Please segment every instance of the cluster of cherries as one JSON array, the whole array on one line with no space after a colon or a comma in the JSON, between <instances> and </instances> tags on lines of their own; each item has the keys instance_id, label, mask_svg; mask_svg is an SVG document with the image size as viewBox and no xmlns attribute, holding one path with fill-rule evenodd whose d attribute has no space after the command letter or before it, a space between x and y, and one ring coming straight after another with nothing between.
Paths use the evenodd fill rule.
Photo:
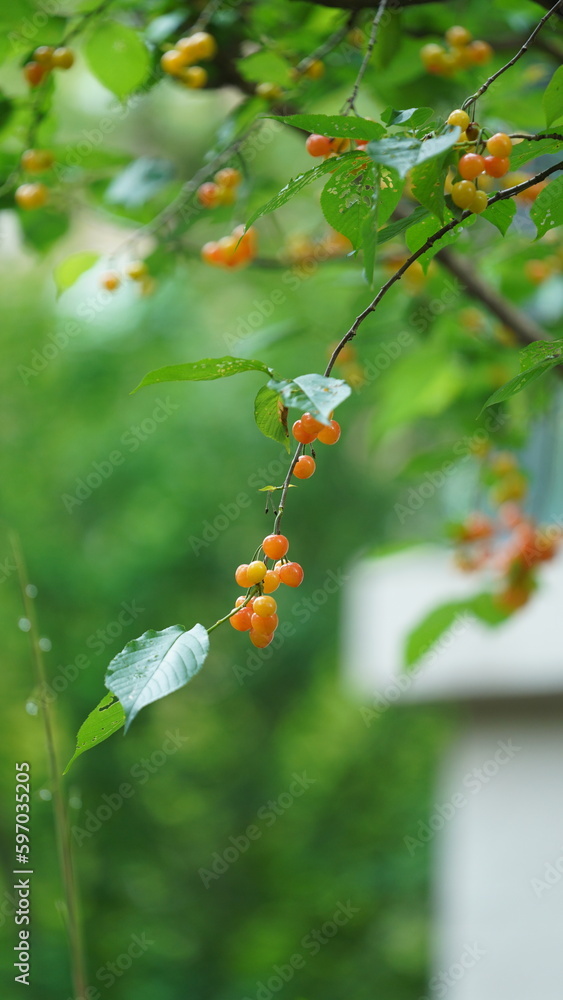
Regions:
<instances>
[{"instance_id":1,"label":"cluster of cherries","mask_svg":"<svg viewBox=\"0 0 563 1000\"><path fill-rule=\"evenodd\" d=\"M37 181L20 184L16 190L14 196L17 205L24 210L29 210L42 207L46 204L49 194L49 189L44 183ZM40 174L50 170L54 162L54 156L49 150L37 149L28 149L21 155L20 166L25 173L34 174Z\"/></svg>"},{"instance_id":2,"label":"cluster of cherries","mask_svg":"<svg viewBox=\"0 0 563 1000\"><path fill-rule=\"evenodd\" d=\"M110 292L116 291L121 285L124 277L139 283L142 294L148 294L153 291L155 284L154 279L149 273L146 263L142 260L133 260L124 266L122 273L114 269L106 271L100 276L100 284L103 289Z\"/></svg>"},{"instance_id":3,"label":"cluster of cherries","mask_svg":"<svg viewBox=\"0 0 563 1000\"><path fill-rule=\"evenodd\" d=\"M245 231L244 225L239 225L228 235L217 241L209 241L202 247L201 254L203 260L210 265L233 269L246 266L255 258L257 250L257 234L255 229L251 227Z\"/></svg>"},{"instance_id":4,"label":"cluster of cherries","mask_svg":"<svg viewBox=\"0 0 563 1000\"><path fill-rule=\"evenodd\" d=\"M277 602L271 595L282 583L293 588L300 585L304 577L303 569L298 563L290 561L286 558L290 543L285 535L271 534L264 539L258 553L262 550L266 559L272 561L273 565L269 569L266 561L256 558L248 564L240 564L235 573L235 579L238 585L247 590L247 595L238 597L235 603L236 610L229 619L233 628L240 632L248 631L250 639L254 646L262 649L271 643L279 621L277 613Z\"/></svg>"},{"instance_id":5,"label":"cluster of cherries","mask_svg":"<svg viewBox=\"0 0 563 1000\"><path fill-rule=\"evenodd\" d=\"M198 188L197 195L199 201L202 206L209 209L224 205L232 205L236 200L238 188L242 180L242 173L234 167L227 167L218 171L214 176L214 180L203 184Z\"/></svg>"},{"instance_id":6,"label":"cluster of cherries","mask_svg":"<svg viewBox=\"0 0 563 1000\"><path fill-rule=\"evenodd\" d=\"M487 193L476 186L475 181L483 176L489 178L503 178L510 169L510 156L512 149L512 140L506 133L498 132L485 141L481 140L481 130L478 124L472 121L466 111L459 109L452 111L447 120L448 124L459 126L463 130L459 142L475 143L475 150L464 153L458 161L457 170L461 179L452 183L449 192L455 205L464 210L480 213L487 207L488 201Z\"/></svg>"},{"instance_id":7,"label":"cluster of cherries","mask_svg":"<svg viewBox=\"0 0 563 1000\"><path fill-rule=\"evenodd\" d=\"M421 60L427 72L441 76L452 76L458 71L466 69L472 66L480 66L490 62L495 50L486 41L478 40L473 40L471 32L465 27L458 25L453 25L445 33L445 47L435 43L425 44L420 51Z\"/></svg>"},{"instance_id":8,"label":"cluster of cherries","mask_svg":"<svg viewBox=\"0 0 563 1000\"><path fill-rule=\"evenodd\" d=\"M479 511L471 513L463 523L454 527L454 537L457 544L456 563L463 570L491 569L499 578L499 586L495 596L496 604L506 612L513 612L527 603L536 587L535 570L539 565L554 558L563 539L563 532L560 526L554 525L539 526L532 517L523 512L521 502L527 492L527 481L512 453L502 452L487 457L487 476L492 477L491 502L498 507L497 517L490 517Z\"/></svg>"},{"instance_id":9,"label":"cluster of cherries","mask_svg":"<svg viewBox=\"0 0 563 1000\"><path fill-rule=\"evenodd\" d=\"M164 53L161 58L161 66L164 72L191 89L199 89L205 87L208 77L206 69L197 64L201 61L208 61L213 59L217 53L217 44L213 36L206 32L199 31L178 40L174 47Z\"/></svg>"},{"instance_id":10,"label":"cluster of cherries","mask_svg":"<svg viewBox=\"0 0 563 1000\"><path fill-rule=\"evenodd\" d=\"M73 51L69 48L64 46L58 47L44 45L35 49L31 60L24 65L23 70L24 77L29 85L33 87L39 86L53 69L69 70L73 65L75 60Z\"/></svg>"},{"instance_id":11,"label":"cluster of cherries","mask_svg":"<svg viewBox=\"0 0 563 1000\"><path fill-rule=\"evenodd\" d=\"M329 137L319 134L313 133L308 136L306 143L306 149L309 154L315 158L322 157L326 159L332 156L336 156L349 150L350 146L350 139L340 137ZM361 140L356 140L357 149L365 150L369 140Z\"/></svg>"},{"instance_id":12,"label":"cluster of cherries","mask_svg":"<svg viewBox=\"0 0 563 1000\"><path fill-rule=\"evenodd\" d=\"M294 422L292 429L293 436L300 444L307 445L315 441L330 445L337 443L341 435L341 428L337 421L330 419L330 423L326 425L317 420L311 413L305 412L301 418ZM315 473L316 465L313 455L303 454L298 459L293 469L293 475L299 479L308 479Z\"/></svg>"}]
</instances>

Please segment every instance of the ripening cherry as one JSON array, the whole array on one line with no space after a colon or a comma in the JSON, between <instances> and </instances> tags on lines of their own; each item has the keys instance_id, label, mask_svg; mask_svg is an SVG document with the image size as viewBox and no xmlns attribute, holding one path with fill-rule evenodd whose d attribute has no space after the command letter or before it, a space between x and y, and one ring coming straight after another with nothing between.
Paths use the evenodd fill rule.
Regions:
<instances>
[{"instance_id":1,"label":"ripening cherry","mask_svg":"<svg viewBox=\"0 0 563 1000\"><path fill-rule=\"evenodd\" d=\"M23 67L23 73L26 80L31 87L39 86L48 73L49 71L48 67L40 63L34 61L30 61Z\"/></svg>"},{"instance_id":2,"label":"ripening cherry","mask_svg":"<svg viewBox=\"0 0 563 1000\"><path fill-rule=\"evenodd\" d=\"M254 613L262 617L267 617L275 615L277 610L277 602L273 597L266 595L262 595L255 598L253 604L253 609Z\"/></svg>"},{"instance_id":3,"label":"ripening cherry","mask_svg":"<svg viewBox=\"0 0 563 1000\"><path fill-rule=\"evenodd\" d=\"M208 79L207 71L202 66L194 65L182 69L178 76L178 77L185 85L191 89L201 89L206 86Z\"/></svg>"},{"instance_id":4,"label":"ripening cherry","mask_svg":"<svg viewBox=\"0 0 563 1000\"><path fill-rule=\"evenodd\" d=\"M305 412L301 418L302 425L307 434L313 433L318 434L325 425L319 421L309 412Z\"/></svg>"},{"instance_id":5,"label":"ripening cherry","mask_svg":"<svg viewBox=\"0 0 563 1000\"><path fill-rule=\"evenodd\" d=\"M28 149L22 154L20 162L23 170L29 173L41 173L51 168L54 161L54 156L49 150Z\"/></svg>"},{"instance_id":6,"label":"ripening cherry","mask_svg":"<svg viewBox=\"0 0 563 1000\"><path fill-rule=\"evenodd\" d=\"M439 74L443 71L444 58L446 54L442 46L435 43L429 43L420 49L420 56L423 63L428 72Z\"/></svg>"},{"instance_id":7,"label":"ripening cherry","mask_svg":"<svg viewBox=\"0 0 563 1000\"><path fill-rule=\"evenodd\" d=\"M309 79L316 80L321 78L325 72L325 64L319 59L314 59L303 71L303 76Z\"/></svg>"},{"instance_id":8,"label":"ripening cherry","mask_svg":"<svg viewBox=\"0 0 563 1000\"><path fill-rule=\"evenodd\" d=\"M116 290L121 285L121 279L119 273L114 270L110 270L100 275L100 285L106 290L112 292Z\"/></svg>"},{"instance_id":9,"label":"ripening cherry","mask_svg":"<svg viewBox=\"0 0 563 1000\"><path fill-rule=\"evenodd\" d=\"M449 45L456 47L462 47L468 45L472 40L472 34L466 27L455 25L446 30L445 38Z\"/></svg>"},{"instance_id":10,"label":"ripening cherry","mask_svg":"<svg viewBox=\"0 0 563 1000\"><path fill-rule=\"evenodd\" d=\"M456 109L451 112L447 119L447 123L453 126L457 126L461 128L462 132L465 131L470 122L470 116L463 109Z\"/></svg>"},{"instance_id":11,"label":"ripening cherry","mask_svg":"<svg viewBox=\"0 0 563 1000\"><path fill-rule=\"evenodd\" d=\"M184 38L179 39L176 46L185 58L187 62L196 62L199 60L210 60L214 58L217 53L217 44L213 36L206 32L200 31Z\"/></svg>"},{"instance_id":12,"label":"ripening cherry","mask_svg":"<svg viewBox=\"0 0 563 1000\"><path fill-rule=\"evenodd\" d=\"M484 65L492 59L493 53L493 49L490 44L482 40L475 40L468 45L467 50L473 64L476 65Z\"/></svg>"},{"instance_id":13,"label":"ripening cherry","mask_svg":"<svg viewBox=\"0 0 563 1000\"><path fill-rule=\"evenodd\" d=\"M309 479L314 473L316 468L316 464L312 456L307 455L303 455L298 458L293 470L293 475L300 479Z\"/></svg>"},{"instance_id":14,"label":"ripening cherry","mask_svg":"<svg viewBox=\"0 0 563 1000\"><path fill-rule=\"evenodd\" d=\"M237 567L235 574L235 580L238 585L246 589L251 586L251 582L248 578L247 574L248 568L248 564L242 564Z\"/></svg>"},{"instance_id":15,"label":"ripening cherry","mask_svg":"<svg viewBox=\"0 0 563 1000\"><path fill-rule=\"evenodd\" d=\"M490 137L486 143L487 150L492 156L499 157L509 157L512 149L512 139L505 133L499 132Z\"/></svg>"},{"instance_id":16,"label":"ripening cherry","mask_svg":"<svg viewBox=\"0 0 563 1000\"><path fill-rule=\"evenodd\" d=\"M479 137L480 131L480 127L475 121L471 121L466 128L465 132L467 140L472 141L476 141Z\"/></svg>"},{"instance_id":17,"label":"ripening cherry","mask_svg":"<svg viewBox=\"0 0 563 1000\"><path fill-rule=\"evenodd\" d=\"M246 577L249 582L249 585L257 584L263 580L266 574L267 570L266 564L261 560L256 560L248 564L246 571Z\"/></svg>"},{"instance_id":18,"label":"ripening cherry","mask_svg":"<svg viewBox=\"0 0 563 1000\"><path fill-rule=\"evenodd\" d=\"M70 69L73 65L75 60L74 54L70 48L63 46L54 49L51 58L51 63L54 69L55 68L66 70Z\"/></svg>"},{"instance_id":19,"label":"ripening cherry","mask_svg":"<svg viewBox=\"0 0 563 1000\"><path fill-rule=\"evenodd\" d=\"M148 269L146 263L141 260L134 260L125 265L124 269L127 276L133 280L138 281L142 281L148 276Z\"/></svg>"},{"instance_id":20,"label":"ripening cherry","mask_svg":"<svg viewBox=\"0 0 563 1000\"><path fill-rule=\"evenodd\" d=\"M279 100L283 95L282 89L278 84L267 82L261 82L256 87L256 94L266 100L273 101Z\"/></svg>"},{"instance_id":21,"label":"ripening cherry","mask_svg":"<svg viewBox=\"0 0 563 1000\"><path fill-rule=\"evenodd\" d=\"M250 631L251 627L252 627L251 622L253 616L251 610L246 606L231 616L229 620L232 627L239 631Z\"/></svg>"},{"instance_id":22,"label":"ripening cherry","mask_svg":"<svg viewBox=\"0 0 563 1000\"><path fill-rule=\"evenodd\" d=\"M281 582L286 585L292 587L297 587L302 583L304 576L304 572L300 564L293 562L283 563L279 568L278 572Z\"/></svg>"},{"instance_id":23,"label":"ripening cherry","mask_svg":"<svg viewBox=\"0 0 563 1000\"><path fill-rule=\"evenodd\" d=\"M214 241L209 241L202 247L201 254L202 258L205 262L214 266L219 266L223 264L223 255L222 250L219 246L218 242Z\"/></svg>"},{"instance_id":24,"label":"ripening cherry","mask_svg":"<svg viewBox=\"0 0 563 1000\"><path fill-rule=\"evenodd\" d=\"M278 572L274 570L268 570L264 578L263 583L264 594L269 594L275 592L278 588L280 584L280 580Z\"/></svg>"},{"instance_id":25,"label":"ripening cherry","mask_svg":"<svg viewBox=\"0 0 563 1000\"><path fill-rule=\"evenodd\" d=\"M458 163L458 170L461 177L465 180L473 180L485 170L485 160L481 155L473 153L468 153L461 157Z\"/></svg>"},{"instance_id":26,"label":"ripening cherry","mask_svg":"<svg viewBox=\"0 0 563 1000\"><path fill-rule=\"evenodd\" d=\"M286 536L279 534L273 534L266 536L262 544L262 548L267 557L276 560L283 558L286 554L289 548L289 541Z\"/></svg>"},{"instance_id":27,"label":"ripening cherry","mask_svg":"<svg viewBox=\"0 0 563 1000\"><path fill-rule=\"evenodd\" d=\"M207 182L199 186L197 193L197 197L200 203L206 208L213 208L220 204L221 198L221 193L217 184L212 182Z\"/></svg>"},{"instance_id":28,"label":"ripening cherry","mask_svg":"<svg viewBox=\"0 0 563 1000\"><path fill-rule=\"evenodd\" d=\"M273 633L266 634L252 630L249 632L249 637L254 646L258 648L264 648L272 642L273 638Z\"/></svg>"},{"instance_id":29,"label":"ripening cherry","mask_svg":"<svg viewBox=\"0 0 563 1000\"><path fill-rule=\"evenodd\" d=\"M488 204L488 197L485 191L480 190L476 190L475 195L469 207L470 211L476 214L479 214L487 208Z\"/></svg>"},{"instance_id":30,"label":"ripening cherry","mask_svg":"<svg viewBox=\"0 0 563 1000\"><path fill-rule=\"evenodd\" d=\"M336 137L330 139L330 149L331 153L338 154L348 151L350 147L350 140L345 137Z\"/></svg>"},{"instance_id":31,"label":"ripening cherry","mask_svg":"<svg viewBox=\"0 0 563 1000\"><path fill-rule=\"evenodd\" d=\"M503 177L510 170L510 160L506 157L488 156L484 158L485 170L489 176L497 178Z\"/></svg>"},{"instance_id":32,"label":"ripening cherry","mask_svg":"<svg viewBox=\"0 0 563 1000\"><path fill-rule=\"evenodd\" d=\"M54 47L45 45L36 48L33 53L33 60L50 69L52 66L52 59L54 51Z\"/></svg>"},{"instance_id":33,"label":"ripening cherry","mask_svg":"<svg viewBox=\"0 0 563 1000\"><path fill-rule=\"evenodd\" d=\"M43 184L39 182L20 185L16 190L14 195L16 203L21 209L30 210L43 207L47 201L48 197L48 188Z\"/></svg>"},{"instance_id":34,"label":"ripening cherry","mask_svg":"<svg viewBox=\"0 0 563 1000\"><path fill-rule=\"evenodd\" d=\"M177 76L181 73L185 66L185 61L181 53L176 49L171 49L163 54L160 60L160 64L164 72L173 76Z\"/></svg>"},{"instance_id":35,"label":"ripening cherry","mask_svg":"<svg viewBox=\"0 0 563 1000\"><path fill-rule=\"evenodd\" d=\"M316 433L308 433L303 426L302 420L298 420L293 423L292 431L294 438L299 442L305 444L312 443L316 438Z\"/></svg>"},{"instance_id":36,"label":"ripening cherry","mask_svg":"<svg viewBox=\"0 0 563 1000\"><path fill-rule=\"evenodd\" d=\"M475 185L470 180L463 180L452 185L451 194L452 199L455 205L462 209L468 209L475 197L476 191Z\"/></svg>"},{"instance_id":37,"label":"ripening cherry","mask_svg":"<svg viewBox=\"0 0 563 1000\"><path fill-rule=\"evenodd\" d=\"M309 154L314 157L328 156L332 151L330 138L319 134L310 134L306 141L306 149Z\"/></svg>"},{"instance_id":38,"label":"ripening cherry","mask_svg":"<svg viewBox=\"0 0 563 1000\"><path fill-rule=\"evenodd\" d=\"M326 445L332 445L338 442L341 435L341 428L337 421L331 420L329 426L323 426L322 430L318 433L317 440Z\"/></svg>"},{"instance_id":39,"label":"ripening cherry","mask_svg":"<svg viewBox=\"0 0 563 1000\"><path fill-rule=\"evenodd\" d=\"M219 187L228 188L238 187L242 180L242 174L238 169L231 167L227 167L218 171L215 175L215 181Z\"/></svg>"},{"instance_id":40,"label":"ripening cherry","mask_svg":"<svg viewBox=\"0 0 563 1000\"><path fill-rule=\"evenodd\" d=\"M251 614L251 627L253 631L267 635L271 635L278 627L279 621L277 614L263 616L256 613Z\"/></svg>"}]
</instances>

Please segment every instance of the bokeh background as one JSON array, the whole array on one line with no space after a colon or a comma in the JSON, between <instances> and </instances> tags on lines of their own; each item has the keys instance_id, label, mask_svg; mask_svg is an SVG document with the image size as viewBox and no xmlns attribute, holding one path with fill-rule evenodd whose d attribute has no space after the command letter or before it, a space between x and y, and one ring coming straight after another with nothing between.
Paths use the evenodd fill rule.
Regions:
<instances>
[{"instance_id":1,"label":"bokeh background","mask_svg":"<svg viewBox=\"0 0 563 1000\"><path fill-rule=\"evenodd\" d=\"M135 933L155 942L109 986L96 984L115 1000L259 998L260 985L299 951L308 959L283 990L290 999L415 1000L425 993L429 959L429 848L409 856L402 837L430 812L436 763L458 725L454 710L392 707L370 726L342 681L341 590L308 612L297 602L381 548L442 537L445 518L471 509L478 472L466 462L454 484L402 525L394 509L414 482L481 425L476 417L486 396L517 370L517 351L498 324L465 294L431 320L419 321L443 294L447 276L436 266L401 283L363 329L354 363L355 390L341 412L345 431L340 445L324 455L315 478L292 492L284 526L307 576L301 591L281 596L281 618L295 624L295 635L270 654L250 657L247 639L226 628L216 630L206 667L190 686L141 713L125 740L121 733L78 760L66 778L90 977L126 952ZM146 372L162 365L228 354L262 358L284 375L321 370L333 345L368 299L360 264L344 257L302 266L300 242L327 238L315 191L259 224L261 262L244 272L218 272L199 262L199 246L231 227L231 214L205 217L152 255L155 290L143 298L131 287L101 296L95 268L57 299L52 269L72 253L86 248L107 254L157 211L200 166L226 115L241 98L235 87L191 95L165 80L141 98L76 168L68 170L60 202L39 216L18 216L5 202L0 220L2 348L0 433L2 449L0 557L2 637L0 775L0 847L7 872L11 869L13 763L29 759L33 773L34 998L60 1000L71 995L44 745L27 635L17 627L22 610L8 532L17 531L28 562L42 634L51 642L46 656L61 765L72 755L77 728L100 697L106 665L127 641L149 628L212 623L232 605L234 566L248 558L272 524L257 486L281 481L282 448L261 436L253 422L253 399L263 377L253 372L220 382L151 387L129 395ZM446 82L423 73L418 48L460 20L482 38L518 37L541 11L534 3L493 3L433 5L408 12L396 58L368 74L362 110L376 118L386 106L428 105L445 114L479 82L476 69ZM472 252L495 285L554 331L562 284L556 266L539 286L524 264L558 254L549 241L530 247L527 209L519 208L520 223L505 244L485 222L457 245ZM65 156L116 104L87 70L77 42L78 67L57 83L52 117L42 139ZM497 127L541 128L540 94L556 63L549 52L537 50L505 86L492 89L484 108ZM280 129L253 155L234 222L310 164L300 136ZM281 18L302 55L335 24L335 11L277 2L262 17ZM349 45L326 60L332 82L311 86L311 109L332 111L344 101L362 54ZM263 834L207 888L199 874L254 822ZM317 955L308 955L301 941L349 901L358 911ZM139 156L158 162L164 179L149 197L129 174L116 195L115 178ZM519 397L494 441L499 447L523 445L532 405ZM410 349L388 370L365 375L379 350L403 329L412 339ZM315 782L270 824L258 812L280 797L304 771ZM127 780L135 793L96 830L85 833L87 820ZM139 770L176 730L187 740L144 780ZM2 917L4 996L13 997L10 918ZM111 469L80 503L67 503L87 475ZM19 96L16 53L3 67L0 85ZM381 259L377 280L385 280L403 251L399 244ZM165 9L161 4L130 4L140 23ZM217 18L217 33L227 35L237 13L227 8ZM33 44L58 38L59 22L53 17ZM3 15L8 32L27 9ZM286 299L270 311L267 304L276 288ZM17 123L6 139L8 151L17 145ZM115 450L124 460L111 468Z\"/></svg>"}]
</instances>

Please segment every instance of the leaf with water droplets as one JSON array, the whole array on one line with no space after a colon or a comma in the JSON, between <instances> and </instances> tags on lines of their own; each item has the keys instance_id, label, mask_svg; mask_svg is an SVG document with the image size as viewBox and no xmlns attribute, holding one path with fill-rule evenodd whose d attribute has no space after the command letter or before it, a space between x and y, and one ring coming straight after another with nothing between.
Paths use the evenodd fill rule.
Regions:
<instances>
[{"instance_id":1,"label":"leaf with water droplets","mask_svg":"<svg viewBox=\"0 0 563 1000\"><path fill-rule=\"evenodd\" d=\"M121 728L125 721L125 714L122 706L114 694L108 692L96 707L89 715L78 731L75 753L67 765L64 772L66 774L76 759L83 753L107 739Z\"/></svg>"}]
</instances>

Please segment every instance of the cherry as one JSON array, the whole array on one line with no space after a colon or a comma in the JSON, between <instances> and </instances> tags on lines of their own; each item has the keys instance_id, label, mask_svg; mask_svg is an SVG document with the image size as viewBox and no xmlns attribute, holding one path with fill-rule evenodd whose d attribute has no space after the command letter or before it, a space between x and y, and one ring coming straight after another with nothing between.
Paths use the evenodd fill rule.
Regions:
<instances>
[{"instance_id":1,"label":"cherry","mask_svg":"<svg viewBox=\"0 0 563 1000\"><path fill-rule=\"evenodd\" d=\"M202 67L195 65L183 69L178 75L182 82L191 89L200 89L206 86L208 78L207 71Z\"/></svg>"},{"instance_id":2,"label":"cherry","mask_svg":"<svg viewBox=\"0 0 563 1000\"><path fill-rule=\"evenodd\" d=\"M137 281L141 281L147 277L148 273L148 268L144 261L140 260L135 260L128 263L125 267L125 272L130 279Z\"/></svg>"},{"instance_id":3,"label":"cherry","mask_svg":"<svg viewBox=\"0 0 563 1000\"><path fill-rule=\"evenodd\" d=\"M203 206L207 208L213 208L220 204L221 198L221 191L217 184L212 182L207 182L198 187L197 194L198 199Z\"/></svg>"},{"instance_id":4,"label":"cherry","mask_svg":"<svg viewBox=\"0 0 563 1000\"><path fill-rule=\"evenodd\" d=\"M474 141L478 139L480 132L480 127L476 122L472 121L468 125L465 130L466 136L469 141Z\"/></svg>"},{"instance_id":5,"label":"cherry","mask_svg":"<svg viewBox=\"0 0 563 1000\"><path fill-rule=\"evenodd\" d=\"M48 199L48 190L46 186L39 182L20 185L16 190L14 195L16 203L19 207L25 210L30 210L43 207Z\"/></svg>"},{"instance_id":6,"label":"cherry","mask_svg":"<svg viewBox=\"0 0 563 1000\"><path fill-rule=\"evenodd\" d=\"M467 48L468 54L470 55L471 61L474 65L482 65L490 61L493 55L493 48L486 41L476 40L471 42Z\"/></svg>"},{"instance_id":7,"label":"cherry","mask_svg":"<svg viewBox=\"0 0 563 1000\"><path fill-rule=\"evenodd\" d=\"M201 252L202 259L207 263L216 266L221 266L223 263L223 252L217 241L211 241L203 245Z\"/></svg>"},{"instance_id":8,"label":"cherry","mask_svg":"<svg viewBox=\"0 0 563 1000\"><path fill-rule=\"evenodd\" d=\"M463 132L470 123L470 116L463 109L456 109L450 113L447 119L447 123L453 126L459 126Z\"/></svg>"},{"instance_id":9,"label":"cherry","mask_svg":"<svg viewBox=\"0 0 563 1000\"><path fill-rule=\"evenodd\" d=\"M256 87L256 94L266 100L273 101L279 100L283 96L283 92L281 88L278 84L267 82L261 82Z\"/></svg>"},{"instance_id":10,"label":"cherry","mask_svg":"<svg viewBox=\"0 0 563 1000\"><path fill-rule=\"evenodd\" d=\"M224 188L230 188L237 187L242 182L242 174L237 168L227 167L218 171L215 175L215 180L218 186Z\"/></svg>"},{"instance_id":11,"label":"cherry","mask_svg":"<svg viewBox=\"0 0 563 1000\"><path fill-rule=\"evenodd\" d=\"M507 134L500 132L490 137L487 141L486 146L488 151L492 156L499 157L509 157L512 149L512 141Z\"/></svg>"},{"instance_id":12,"label":"cherry","mask_svg":"<svg viewBox=\"0 0 563 1000\"><path fill-rule=\"evenodd\" d=\"M24 67L23 72L26 80L30 86L35 87L41 83L49 71L48 67L40 63L34 61L30 61Z\"/></svg>"},{"instance_id":13,"label":"cherry","mask_svg":"<svg viewBox=\"0 0 563 1000\"><path fill-rule=\"evenodd\" d=\"M264 648L272 642L273 638L273 633L269 634L266 634L252 630L249 634L250 639L254 646L258 648Z\"/></svg>"},{"instance_id":14,"label":"cherry","mask_svg":"<svg viewBox=\"0 0 563 1000\"><path fill-rule=\"evenodd\" d=\"M266 595L255 597L253 604L253 612L261 617L267 617L275 615L277 608L277 603L273 597Z\"/></svg>"},{"instance_id":15,"label":"cherry","mask_svg":"<svg viewBox=\"0 0 563 1000\"><path fill-rule=\"evenodd\" d=\"M260 560L256 560L247 565L246 571L246 576L249 585L257 584L263 580L266 574L267 570L266 564Z\"/></svg>"},{"instance_id":16,"label":"cherry","mask_svg":"<svg viewBox=\"0 0 563 1000\"><path fill-rule=\"evenodd\" d=\"M251 616L251 627L255 632L270 635L277 629L279 621L277 614L262 616L254 612Z\"/></svg>"},{"instance_id":17,"label":"cherry","mask_svg":"<svg viewBox=\"0 0 563 1000\"><path fill-rule=\"evenodd\" d=\"M332 150L330 138L322 135L312 133L314 134L309 135L306 141L306 149L309 154L314 157L327 156L331 153Z\"/></svg>"},{"instance_id":18,"label":"cherry","mask_svg":"<svg viewBox=\"0 0 563 1000\"><path fill-rule=\"evenodd\" d=\"M185 63L190 62L196 63L199 60L210 60L214 58L217 53L217 44L214 38L206 32L201 31L180 39L176 44L176 48L181 52L185 59Z\"/></svg>"},{"instance_id":19,"label":"cherry","mask_svg":"<svg viewBox=\"0 0 563 1000\"><path fill-rule=\"evenodd\" d=\"M251 586L251 582L248 578L247 574L248 568L248 564L242 564L238 566L235 572L235 580L238 585L246 589Z\"/></svg>"},{"instance_id":20,"label":"cherry","mask_svg":"<svg viewBox=\"0 0 563 1000\"><path fill-rule=\"evenodd\" d=\"M281 582L288 586L295 587L299 586L302 582L304 577L304 572L300 564L293 562L289 562L281 565L278 570L279 575Z\"/></svg>"},{"instance_id":21,"label":"cherry","mask_svg":"<svg viewBox=\"0 0 563 1000\"><path fill-rule=\"evenodd\" d=\"M175 76L179 75L185 67L185 60L182 53L177 49L171 49L163 54L160 60L161 67L167 74Z\"/></svg>"},{"instance_id":22,"label":"cherry","mask_svg":"<svg viewBox=\"0 0 563 1000\"><path fill-rule=\"evenodd\" d=\"M471 211L476 214L479 214L487 208L488 204L488 197L485 191L477 190L473 199L469 207Z\"/></svg>"},{"instance_id":23,"label":"cherry","mask_svg":"<svg viewBox=\"0 0 563 1000\"><path fill-rule=\"evenodd\" d=\"M232 627L239 631L248 631L252 628L251 621L253 616L251 610L246 606L231 616L229 620Z\"/></svg>"},{"instance_id":24,"label":"cherry","mask_svg":"<svg viewBox=\"0 0 563 1000\"><path fill-rule=\"evenodd\" d=\"M286 536L279 534L273 534L266 536L262 544L262 548L266 555L268 557L275 560L283 558L286 554L289 548L289 541Z\"/></svg>"},{"instance_id":25,"label":"cherry","mask_svg":"<svg viewBox=\"0 0 563 1000\"><path fill-rule=\"evenodd\" d=\"M47 150L27 149L22 155L21 160L21 166L26 172L33 173L41 173L49 169L52 165L54 161L53 154Z\"/></svg>"},{"instance_id":26,"label":"cherry","mask_svg":"<svg viewBox=\"0 0 563 1000\"><path fill-rule=\"evenodd\" d=\"M33 51L33 60L49 68L53 66L52 60L54 49L52 46L43 45L45 46L40 46Z\"/></svg>"},{"instance_id":27,"label":"cherry","mask_svg":"<svg viewBox=\"0 0 563 1000\"><path fill-rule=\"evenodd\" d=\"M446 41L453 47L461 47L466 46L472 41L472 34L467 28L457 25L452 26L446 31L445 36Z\"/></svg>"},{"instance_id":28,"label":"cherry","mask_svg":"<svg viewBox=\"0 0 563 1000\"><path fill-rule=\"evenodd\" d=\"M323 426L322 430L318 433L317 440L326 445L333 445L338 441L341 435L341 428L337 421L331 419L330 426Z\"/></svg>"},{"instance_id":29,"label":"cherry","mask_svg":"<svg viewBox=\"0 0 563 1000\"><path fill-rule=\"evenodd\" d=\"M62 46L55 49L51 58L53 67L66 70L73 66L75 59L74 54L70 48Z\"/></svg>"},{"instance_id":30,"label":"cherry","mask_svg":"<svg viewBox=\"0 0 563 1000\"><path fill-rule=\"evenodd\" d=\"M506 157L488 156L484 158L485 170L488 175L492 177L499 178L504 176L510 168L510 160Z\"/></svg>"},{"instance_id":31,"label":"cherry","mask_svg":"<svg viewBox=\"0 0 563 1000\"><path fill-rule=\"evenodd\" d=\"M461 157L458 163L458 170L461 177L465 180L473 180L485 170L485 160L481 155L473 153L468 153Z\"/></svg>"},{"instance_id":32,"label":"cherry","mask_svg":"<svg viewBox=\"0 0 563 1000\"><path fill-rule=\"evenodd\" d=\"M113 270L111 270L102 274L100 278L100 283L103 288L108 291L114 291L121 285L121 279L119 273Z\"/></svg>"},{"instance_id":33,"label":"cherry","mask_svg":"<svg viewBox=\"0 0 563 1000\"><path fill-rule=\"evenodd\" d=\"M303 455L298 458L293 470L293 474L299 479L308 479L314 474L316 466L314 459L308 455Z\"/></svg>"},{"instance_id":34,"label":"cherry","mask_svg":"<svg viewBox=\"0 0 563 1000\"><path fill-rule=\"evenodd\" d=\"M421 59L428 72L440 75L445 71L445 61L447 55L442 46L434 43L430 43L422 47L420 53Z\"/></svg>"},{"instance_id":35,"label":"cherry","mask_svg":"<svg viewBox=\"0 0 563 1000\"><path fill-rule=\"evenodd\" d=\"M320 79L325 74L325 65L321 60L315 59L304 69L303 74L306 78L314 80Z\"/></svg>"},{"instance_id":36,"label":"cherry","mask_svg":"<svg viewBox=\"0 0 563 1000\"><path fill-rule=\"evenodd\" d=\"M325 425L319 421L309 412L305 412L301 418L301 423L306 433L310 434L314 433L316 436L322 430Z\"/></svg>"},{"instance_id":37,"label":"cherry","mask_svg":"<svg viewBox=\"0 0 563 1000\"><path fill-rule=\"evenodd\" d=\"M470 180L463 180L452 185L451 196L454 204L463 209L469 209L475 197L476 193L475 185Z\"/></svg>"},{"instance_id":38,"label":"cherry","mask_svg":"<svg viewBox=\"0 0 563 1000\"><path fill-rule=\"evenodd\" d=\"M343 137L330 138L330 149L331 153L338 154L345 152L350 148L350 139Z\"/></svg>"},{"instance_id":39,"label":"cherry","mask_svg":"<svg viewBox=\"0 0 563 1000\"><path fill-rule=\"evenodd\" d=\"M298 420L293 423L292 431L293 435L298 442L305 444L313 442L316 438L316 433L307 433L303 425L302 420Z\"/></svg>"},{"instance_id":40,"label":"cherry","mask_svg":"<svg viewBox=\"0 0 563 1000\"><path fill-rule=\"evenodd\" d=\"M280 584L280 580L278 572L274 570L268 570L263 581L263 585L264 593L267 594L272 593L277 590Z\"/></svg>"}]
</instances>

